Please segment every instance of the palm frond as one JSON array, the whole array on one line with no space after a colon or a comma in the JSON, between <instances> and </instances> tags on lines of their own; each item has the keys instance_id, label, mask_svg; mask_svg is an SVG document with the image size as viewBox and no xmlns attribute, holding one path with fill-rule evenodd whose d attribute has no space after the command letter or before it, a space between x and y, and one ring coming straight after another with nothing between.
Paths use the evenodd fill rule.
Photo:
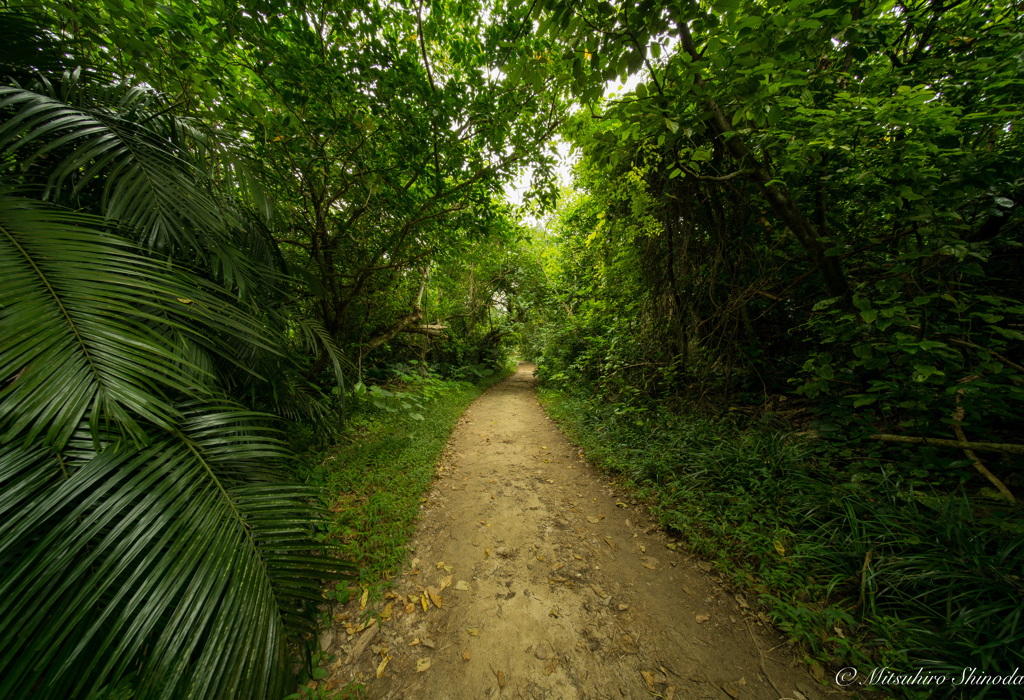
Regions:
<instances>
[{"instance_id":1,"label":"palm frond","mask_svg":"<svg viewBox=\"0 0 1024 700\"><path fill-rule=\"evenodd\" d=\"M181 417L171 404L179 395L208 396L213 379L206 364L195 363L188 353L200 350L231 360L240 341L272 352L274 345L261 336L260 326L214 285L189 275L184 270L146 258L133 246L109 232L108 223L95 217L66 212L23 198L0 196L0 279L6 280L0 313L0 439L11 440L20 437L29 442L41 437L59 449L84 416L94 423L111 420L137 440L146 441L139 419L169 430ZM175 344L175 336L190 343Z\"/></svg>"},{"instance_id":2,"label":"palm frond","mask_svg":"<svg viewBox=\"0 0 1024 700\"><path fill-rule=\"evenodd\" d=\"M287 455L277 441L260 435L258 424L267 418L230 404L179 407L183 423L139 451L119 440L95 449L89 433L78 431L62 462L44 450L11 443L0 449L0 657L6 672L0 680L0 696L44 698L83 697L130 676L137 698L175 698L276 697L283 693L290 678L287 638L311 631L321 578L344 578L352 571L347 565L309 553L320 547L311 537L311 525L320 515L310 504L317 494L305 486L279 483L279 466Z\"/></svg>"},{"instance_id":3,"label":"palm frond","mask_svg":"<svg viewBox=\"0 0 1024 700\"><path fill-rule=\"evenodd\" d=\"M0 158L18 162L19 184L39 184L44 199L78 208L85 207L136 232L141 245L191 263L209 265L227 286L261 278L260 265L277 264L268 246L269 234L259 227L254 231L243 210L227 204L218 193L210 176L189 149L204 153L208 162L219 142L189 120L173 115L153 91L137 86L101 84L78 70L64 73L56 82L42 75L30 87L0 86ZM264 209L270 206L251 173L240 174L240 164L221 169L232 174L236 192L251 196ZM249 256L238 244L258 249L262 257ZM221 157L233 163L239 159L222 152Z\"/></svg>"}]
</instances>

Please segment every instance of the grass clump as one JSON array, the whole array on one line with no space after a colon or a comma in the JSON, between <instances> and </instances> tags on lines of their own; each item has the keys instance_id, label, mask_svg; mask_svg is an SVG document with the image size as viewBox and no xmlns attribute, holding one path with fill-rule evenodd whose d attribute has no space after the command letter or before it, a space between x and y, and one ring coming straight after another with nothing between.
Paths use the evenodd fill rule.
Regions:
<instances>
[{"instance_id":1,"label":"grass clump","mask_svg":"<svg viewBox=\"0 0 1024 700\"><path fill-rule=\"evenodd\" d=\"M808 662L868 668L888 666L903 671L920 668L949 681L929 688L883 688L906 697L977 697L1024 698L1024 685L986 686L952 681L988 675L1008 676L1024 662L1024 524L1019 507L969 491L961 484L943 491L923 488L903 462L867 459L842 442L804 441L784 429L744 418L673 414L658 407L606 403L545 389L541 396L549 411L604 470L618 474L647 500L662 525L740 585L757 593L779 627L804 646Z\"/></svg>"}]
</instances>

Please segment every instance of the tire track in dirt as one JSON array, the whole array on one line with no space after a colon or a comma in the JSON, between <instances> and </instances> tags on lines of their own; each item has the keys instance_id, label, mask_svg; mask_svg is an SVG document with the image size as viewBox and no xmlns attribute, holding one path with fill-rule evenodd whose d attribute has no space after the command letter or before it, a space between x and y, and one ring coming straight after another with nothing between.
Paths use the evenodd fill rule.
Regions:
<instances>
[{"instance_id":1,"label":"tire track in dirt","mask_svg":"<svg viewBox=\"0 0 1024 700\"><path fill-rule=\"evenodd\" d=\"M822 698L821 686L793 659L783 641L741 597L730 594L708 564L667 548L667 537L605 477L591 467L540 408L534 391L533 366L522 362L516 375L488 390L469 407L454 432L434 486L425 502L409 569L395 582L381 628L352 626L358 614L358 601L342 610L320 642L338 657L325 684L335 690L352 678L362 678L371 697L416 700L479 698L698 698L733 699ZM429 586L442 605L422 602ZM386 658L380 678L375 675Z\"/></svg>"}]
</instances>

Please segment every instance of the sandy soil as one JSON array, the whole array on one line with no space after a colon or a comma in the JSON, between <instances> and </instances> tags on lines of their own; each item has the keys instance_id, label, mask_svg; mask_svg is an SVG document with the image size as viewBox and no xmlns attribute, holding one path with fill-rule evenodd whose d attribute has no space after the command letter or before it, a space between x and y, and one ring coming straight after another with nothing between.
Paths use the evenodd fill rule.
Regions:
<instances>
[{"instance_id":1,"label":"sandy soil","mask_svg":"<svg viewBox=\"0 0 1024 700\"><path fill-rule=\"evenodd\" d=\"M622 698L821 699L828 691L795 660L781 637L752 603L731 592L710 565L679 551L638 505L589 464L543 412L534 393L533 365L522 363L517 374L489 390L468 408L453 434L433 488L425 501L409 569L396 581L389 597L376 606L386 619L361 629L359 600L335 611L334 625L320 640L337 659L323 689L336 690L355 677L363 680L371 698L439 699L488 698Z\"/></svg>"}]
</instances>

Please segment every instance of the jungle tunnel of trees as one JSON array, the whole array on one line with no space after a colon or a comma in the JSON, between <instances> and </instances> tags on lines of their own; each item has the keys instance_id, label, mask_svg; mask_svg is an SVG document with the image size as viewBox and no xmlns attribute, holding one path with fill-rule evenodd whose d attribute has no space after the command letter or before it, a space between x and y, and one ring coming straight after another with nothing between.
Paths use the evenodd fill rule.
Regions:
<instances>
[{"instance_id":1,"label":"jungle tunnel of trees","mask_svg":"<svg viewBox=\"0 0 1024 700\"><path fill-rule=\"evenodd\" d=\"M322 583L352 574L318 534L321 495L295 458L332 444L361 411L419 412L417 405L387 403L403 383L471 380L519 357L537 362L540 383L606 462L650 496L664 524L772 601L775 620L817 660L1009 672L1024 664L1024 522L1016 499L1024 493L1024 255L1022 249L1024 10L1008 0L427 1L7 0L0 16L0 662L0 696L15 698L278 698L294 689L293 656L315 624ZM558 185L553 140L560 135L577 149L572 182ZM510 204L503 188L524 171L533 173L525 205ZM637 87L606 97L606 83L631 76Z\"/></svg>"}]
</instances>

